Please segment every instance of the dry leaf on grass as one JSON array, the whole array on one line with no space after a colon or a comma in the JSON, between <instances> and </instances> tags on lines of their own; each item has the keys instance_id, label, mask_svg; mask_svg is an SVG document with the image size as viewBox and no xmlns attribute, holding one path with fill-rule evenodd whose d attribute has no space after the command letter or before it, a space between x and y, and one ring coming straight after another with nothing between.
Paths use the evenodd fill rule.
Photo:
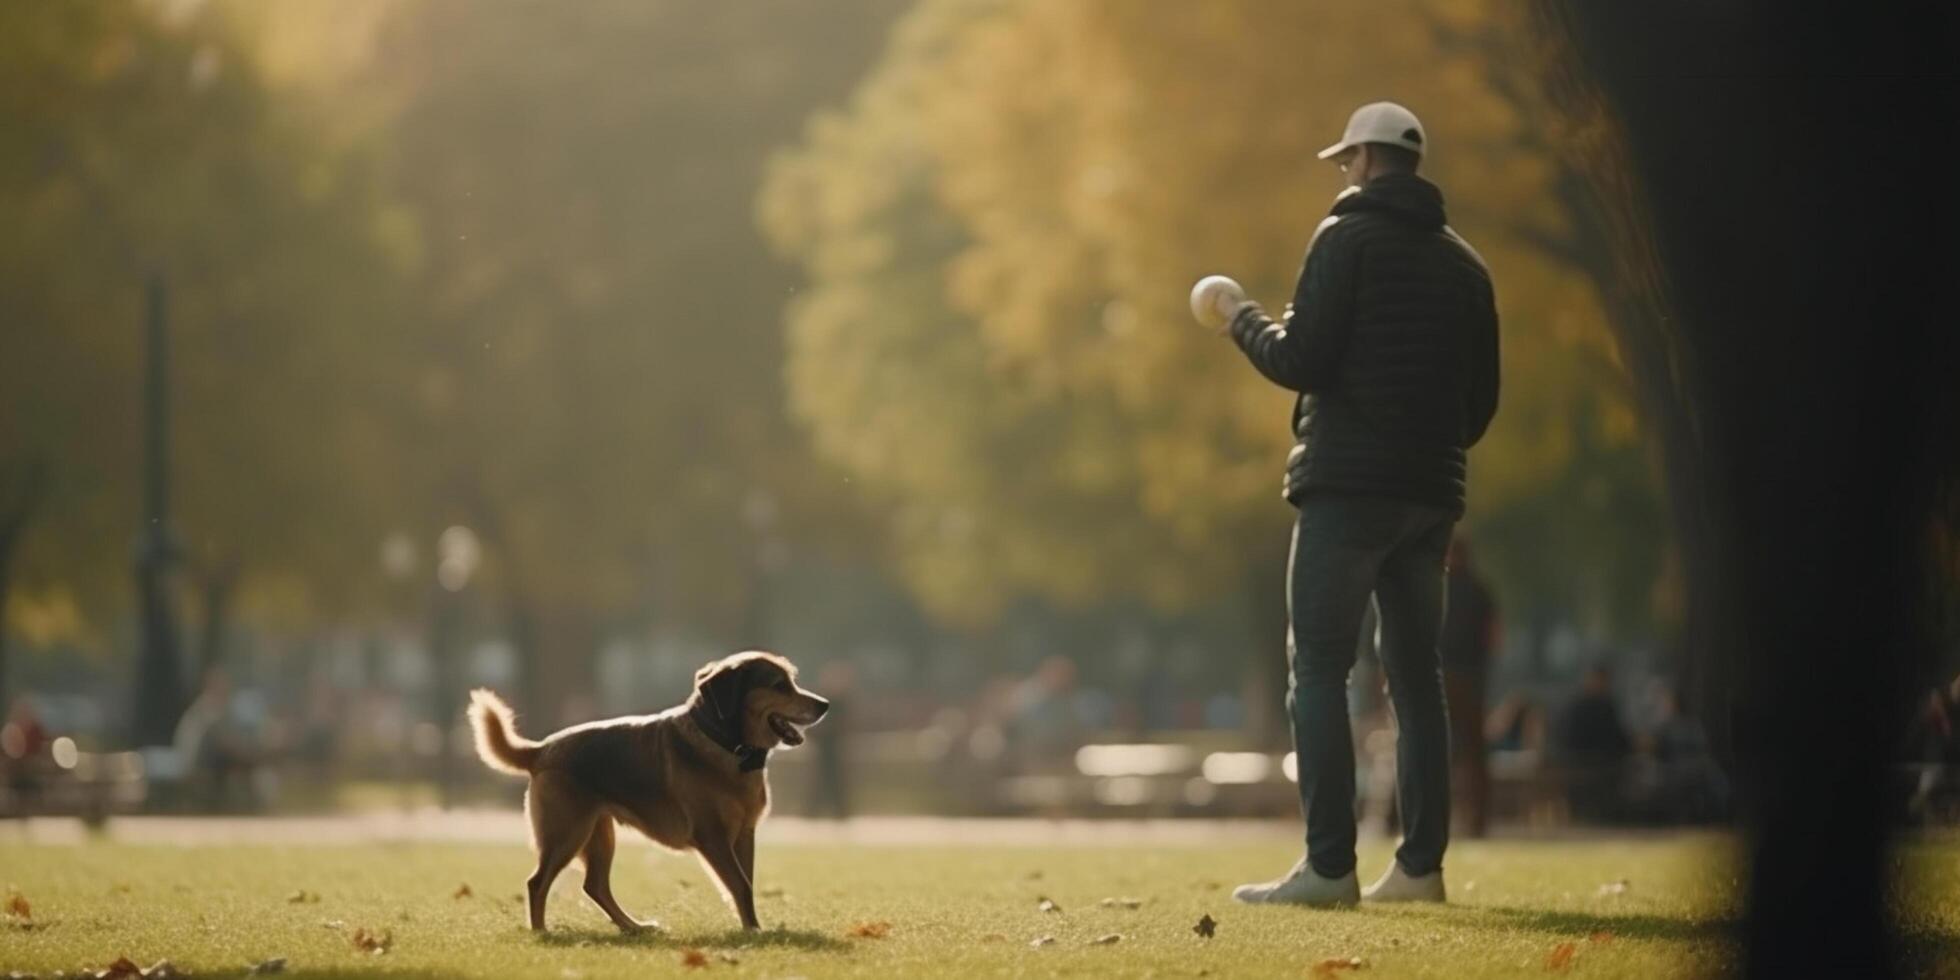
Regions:
<instances>
[{"instance_id":1,"label":"dry leaf on grass","mask_svg":"<svg viewBox=\"0 0 1960 980\"><path fill-rule=\"evenodd\" d=\"M991 943L1006 942L1009 938L1004 934L995 932L985 934L980 937L980 942Z\"/></svg>"},{"instance_id":2,"label":"dry leaf on grass","mask_svg":"<svg viewBox=\"0 0 1960 980\"><path fill-rule=\"evenodd\" d=\"M20 892L14 892L9 895L5 908L8 917L22 920L31 919L31 906Z\"/></svg>"},{"instance_id":3,"label":"dry leaf on grass","mask_svg":"<svg viewBox=\"0 0 1960 980\"><path fill-rule=\"evenodd\" d=\"M1208 913L1203 915L1193 928L1194 933L1202 938L1209 939L1214 937L1217 923Z\"/></svg>"},{"instance_id":4,"label":"dry leaf on grass","mask_svg":"<svg viewBox=\"0 0 1960 980\"><path fill-rule=\"evenodd\" d=\"M1044 896L1038 898L1037 910L1042 912L1057 913L1062 911L1060 906L1056 903Z\"/></svg>"},{"instance_id":5,"label":"dry leaf on grass","mask_svg":"<svg viewBox=\"0 0 1960 980\"><path fill-rule=\"evenodd\" d=\"M1025 875L1026 880L1033 881L1043 880L1044 872L1038 869L1029 872Z\"/></svg>"},{"instance_id":6,"label":"dry leaf on grass","mask_svg":"<svg viewBox=\"0 0 1960 980\"><path fill-rule=\"evenodd\" d=\"M273 957L253 964L247 969L247 974L255 976L280 974L284 972L287 964L286 957Z\"/></svg>"},{"instance_id":7,"label":"dry leaf on grass","mask_svg":"<svg viewBox=\"0 0 1960 980\"><path fill-rule=\"evenodd\" d=\"M184 980L189 976L174 966L169 960L160 960L140 974L146 980Z\"/></svg>"},{"instance_id":8,"label":"dry leaf on grass","mask_svg":"<svg viewBox=\"0 0 1960 980\"><path fill-rule=\"evenodd\" d=\"M1554 947L1547 956L1545 962L1545 970L1550 971L1563 971L1570 967L1577 953L1578 948L1576 944L1571 942L1565 942Z\"/></svg>"},{"instance_id":9,"label":"dry leaf on grass","mask_svg":"<svg viewBox=\"0 0 1960 980\"><path fill-rule=\"evenodd\" d=\"M1597 931L1588 936L1588 941L1595 944L1606 944L1612 942L1615 938L1615 934L1609 931Z\"/></svg>"},{"instance_id":10,"label":"dry leaf on grass","mask_svg":"<svg viewBox=\"0 0 1960 980\"><path fill-rule=\"evenodd\" d=\"M1596 893L1600 896L1612 896L1626 893L1630 887L1630 882L1624 879L1602 884Z\"/></svg>"},{"instance_id":11,"label":"dry leaf on grass","mask_svg":"<svg viewBox=\"0 0 1960 980\"><path fill-rule=\"evenodd\" d=\"M130 894L132 891L132 886L127 883L119 882L111 886L110 892L113 894Z\"/></svg>"},{"instance_id":12,"label":"dry leaf on grass","mask_svg":"<svg viewBox=\"0 0 1960 980\"><path fill-rule=\"evenodd\" d=\"M343 920L333 919L335 920L323 920L321 923L322 927L332 930L340 930L345 928L346 924Z\"/></svg>"},{"instance_id":13,"label":"dry leaf on grass","mask_svg":"<svg viewBox=\"0 0 1960 980\"><path fill-rule=\"evenodd\" d=\"M681 962L683 966L690 968L706 968L709 964L709 959L703 951L693 948L681 950Z\"/></svg>"},{"instance_id":14,"label":"dry leaf on grass","mask_svg":"<svg viewBox=\"0 0 1960 980\"><path fill-rule=\"evenodd\" d=\"M1104 898L1099 902L1100 906L1105 908L1138 909L1143 904L1141 900L1127 897L1119 898Z\"/></svg>"},{"instance_id":15,"label":"dry leaf on grass","mask_svg":"<svg viewBox=\"0 0 1960 980\"><path fill-rule=\"evenodd\" d=\"M131 980L142 977L142 969L126 956L122 956L105 968L92 974L96 980Z\"/></svg>"},{"instance_id":16,"label":"dry leaf on grass","mask_svg":"<svg viewBox=\"0 0 1960 980\"><path fill-rule=\"evenodd\" d=\"M365 927L358 927L351 937L352 945L360 951L377 955L385 953L392 947L393 939L392 932L387 930L371 931Z\"/></svg>"},{"instance_id":17,"label":"dry leaf on grass","mask_svg":"<svg viewBox=\"0 0 1960 980\"><path fill-rule=\"evenodd\" d=\"M458 900L466 898L473 897L473 891L470 885L466 883L462 883L453 894L453 898Z\"/></svg>"},{"instance_id":18,"label":"dry leaf on grass","mask_svg":"<svg viewBox=\"0 0 1960 980\"><path fill-rule=\"evenodd\" d=\"M1318 977L1328 977L1340 972L1362 970L1366 964L1360 956L1343 958L1339 957L1324 959L1317 962L1313 968L1313 974Z\"/></svg>"},{"instance_id":19,"label":"dry leaf on grass","mask_svg":"<svg viewBox=\"0 0 1960 980\"><path fill-rule=\"evenodd\" d=\"M1113 945L1121 941L1122 935L1113 933L1100 936L1089 941L1089 945Z\"/></svg>"},{"instance_id":20,"label":"dry leaf on grass","mask_svg":"<svg viewBox=\"0 0 1960 980\"><path fill-rule=\"evenodd\" d=\"M1044 935L1037 937L1030 942L1030 947L1037 948L1055 944L1057 940L1051 935Z\"/></svg>"},{"instance_id":21,"label":"dry leaf on grass","mask_svg":"<svg viewBox=\"0 0 1960 980\"><path fill-rule=\"evenodd\" d=\"M716 959L724 963L731 965L739 965L740 959L732 953L725 951L716 953Z\"/></svg>"},{"instance_id":22,"label":"dry leaf on grass","mask_svg":"<svg viewBox=\"0 0 1960 980\"><path fill-rule=\"evenodd\" d=\"M304 890L296 890L287 897L286 901L290 904L317 904L321 899L319 894Z\"/></svg>"},{"instance_id":23,"label":"dry leaf on grass","mask_svg":"<svg viewBox=\"0 0 1960 980\"><path fill-rule=\"evenodd\" d=\"M849 928L848 935L856 938L881 939L888 937L893 925L887 921L859 922Z\"/></svg>"}]
</instances>

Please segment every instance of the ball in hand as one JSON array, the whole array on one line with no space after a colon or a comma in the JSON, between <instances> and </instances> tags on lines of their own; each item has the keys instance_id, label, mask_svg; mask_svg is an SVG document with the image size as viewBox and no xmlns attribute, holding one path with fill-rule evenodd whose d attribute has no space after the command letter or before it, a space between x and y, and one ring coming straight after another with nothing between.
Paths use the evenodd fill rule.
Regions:
<instances>
[{"instance_id":1,"label":"ball in hand","mask_svg":"<svg viewBox=\"0 0 1960 980\"><path fill-rule=\"evenodd\" d=\"M1234 279L1221 275L1211 275L1200 279L1194 286L1190 295L1190 305L1193 315L1201 325L1214 330L1223 328L1246 298L1243 288Z\"/></svg>"}]
</instances>

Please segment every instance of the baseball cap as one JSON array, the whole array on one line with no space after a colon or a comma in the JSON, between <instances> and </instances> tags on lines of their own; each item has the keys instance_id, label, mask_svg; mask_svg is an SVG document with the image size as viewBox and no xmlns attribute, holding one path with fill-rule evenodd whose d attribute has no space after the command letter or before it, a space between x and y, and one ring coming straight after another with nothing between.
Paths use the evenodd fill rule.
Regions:
<instances>
[{"instance_id":1,"label":"baseball cap","mask_svg":"<svg viewBox=\"0 0 1960 980\"><path fill-rule=\"evenodd\" d=\"M1422 125L1412 112L1399 104L1383 101L1361 106L1351 115L1341 141L1321 151L1317 156L1322 160L1328 159L1352 147L1366 143L1381 143L1398 146L1421 155L1425 149L1426 138Z\"/></svg>"}]
</instances>

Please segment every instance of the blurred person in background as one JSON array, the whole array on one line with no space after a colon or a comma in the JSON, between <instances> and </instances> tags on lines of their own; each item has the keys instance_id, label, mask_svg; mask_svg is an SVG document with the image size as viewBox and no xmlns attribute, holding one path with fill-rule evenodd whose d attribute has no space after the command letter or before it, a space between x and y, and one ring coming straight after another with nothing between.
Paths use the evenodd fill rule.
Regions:
<instances>
[{"instance_id":1,"label":"blurred person in background","mask_svg":"<svg viewBox=\"0 0 1960 980\"><path fill-rule=\"evenodd\" d=\"M228 673L221 668L209 671L198 694L178 723L173 743L180 757L188 764L205 806L216 811L254 802L254 778L265 756L252 728L242 716L235 690Z\"/></svg>"},{"instance_id":2,"label":"blurred person in background","mask_svg":"<svg viewBox=\"0 0 1960 980\"><path fill-rule=\"evenodd\" d=\"M1453 538L1446 562L1446 593L1445 614L1439 649L1450 721L1454 800L1455 832L1474 838L1486 835L1489 815L1490 770L1484 730L1489 671L1498 647L1499 613L1491 589L1475 567L1469 542L1460 534Z\"/></svg>"},{"instance_id":3,"label":"blurred person in background","mask_svg":"<svg viewBox=\"0 0 1960 980\"><path fill-rule=\"evenodd\" d=\"M1034 673L1015 688L1010 705L1009 727L1010 737L1023 763L1023 770L1050 768L1070 760L1085 738L1076 707L1077 668L1072 660L1058 655L1045 659Z\"/></svg>"},{"instance_id":4,"label":"blurred person in background","mask_svg":"<svg viewBox=\"0 0 1960 980\"><path fill-rule=\"evenodd\" d=\"M856 669L848 660L837 660L828 664L819 672L816 687L825 693L830 701L823 738L814 740L815 768L809 812L814 816L825 816L841 821L851 817L849 751L854 715Z\"/></svg>"},{"instance_id":5,"label":"blurred person in background","mask_svg":"<svg viewBox=\"0 0 1960 980\"><path fill-rule=\"evenodd\" d=\"M1608 667L1601 663L1585 670L1577 693L1562 711L1554 727L1552 748L1556 763L1567 773L1567 796L1573 815L1581 820L1610 821L1620 817L1621 789L1625 768L1634 748L1613 693L1613 677Z\"/></svg>"},{"instance_id":6,"label":"blurred person in background","mask_svg":"<svg viewBox=\"0 0 1960 980\"><path fill-rule=\"evenodd\" d=\"M52 736L44 724L36 707L29 698L23 696L16 699L11 706L4 725L0 725L0 772L13 798L10 808L24 815L30 811L39 799L50 764L49 755Z\"/></svg>"},{"instance_id":7,"label":"blurred person in background","mask_svg":"<svg viewBox=\"0 0 1960 980\"><path fill-rule=\"evenodd\" d=\"M1956 676L1948 685L1929 689L1922 700L1909 728L1904 747L1907 785L1903 816L1912 823L1936 823L1945 811L1960 810L1960 676Z\"/></svg>"}]
</instances>

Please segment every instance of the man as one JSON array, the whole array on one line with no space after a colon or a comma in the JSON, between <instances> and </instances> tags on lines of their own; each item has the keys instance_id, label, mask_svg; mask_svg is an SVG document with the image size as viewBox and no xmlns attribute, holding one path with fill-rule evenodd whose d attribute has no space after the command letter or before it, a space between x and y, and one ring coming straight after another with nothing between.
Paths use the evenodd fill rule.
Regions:
<instances>
[{"instance_id":1,"label":"man","mask_svg":"<svg viewBox=\"0 0 1960 980\"><path fill-rule=\"evenodd\" d=\"M1360 897L1355 871L1355 757L1344 694L1365 609L1373 593L1380 615L1380 655L1398 725L1397 792L1404 836L1394 862L1367 894L1372 901L1444 900L1442 862L1449 829L1449 739L1436 649L1443 610L1443 562L1452 531L1464 508L1466 450L1481 438L1495 410L1498 384L1497 320L1490 276L1476 253L1446 226L1441 193L1416 172L1425 152L1424 128L1410 111L1390 102L1356 109L1341 140L1319 155L1338 164L1349 183L1311 240L1291 306L1277 323L1232 287L1193 296L1194 312L1224 328L1263 376L1299 394L1292 416L1298 443L1289 457L1283 494L1298 510L1288 579L1290 683L1288 697L1307 835L1306 857L1285 878L1236 890L1240 901L1325 905L1354 904Z\"/></svg>"},{"instance_id":2,"label":"man","mask_svg":"<svg viewBox=\"0 0 1960 980\"><path fill-rule=\"evenodd\" d=\"M1483 837L1487 831L1489 800L1489 766L1484 734L1486 695L1490 665L1496 648L1498 625L1497 607L1490 589L1474 566L1469 543L1460 534L1453 539L1447 558L1445 617L1439 649L1450 722L1455 798L1453 807L1457 830L1471 837Z\"/></svg>"}]
</instances>

